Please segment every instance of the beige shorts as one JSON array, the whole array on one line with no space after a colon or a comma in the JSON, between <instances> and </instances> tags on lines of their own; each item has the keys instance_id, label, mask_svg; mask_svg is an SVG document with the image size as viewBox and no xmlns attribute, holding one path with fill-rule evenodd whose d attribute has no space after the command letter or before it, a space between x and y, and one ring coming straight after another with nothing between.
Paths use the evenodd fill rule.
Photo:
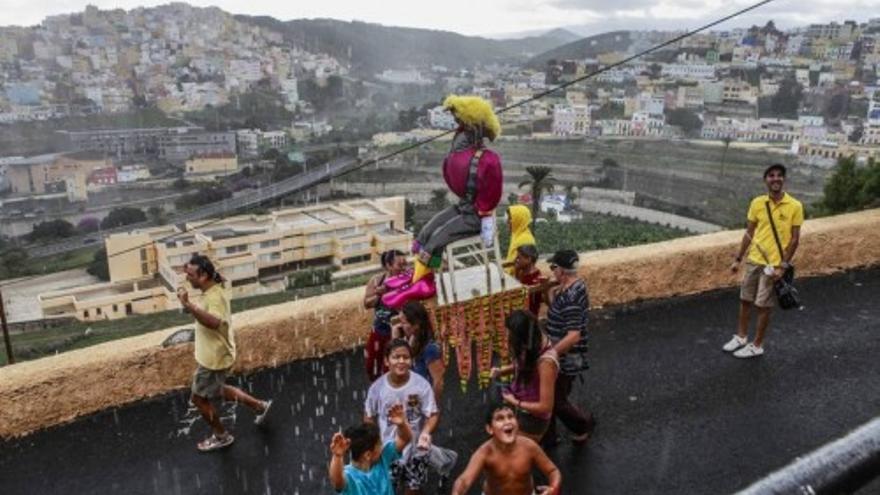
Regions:
<instances>
[{"instance_id":1,"label":"beige shorts","mask_svg":"<svg viewBox=\"0 0 880 495\"><path fill-rule=\"evenodd\" d=\"M755 306L765 308L773 308L776 304L777 300L773 285L774 285L773 277L763 274L764 266L746 263L746 267L740 290L740 300L748 302L752 302Z\"/></svg>"},{"instance_id":2,"label":"beige shorts","mask_svg":"<svg viewBox=\"0 0 880 495\"><path fill-rule=\"evenodd\" d=\"M213 370L205 368L199 365L194 373L191 389L191 394L208 399L216 399L221 397L222 386L224 385L229 374L229 370Z\"/></svg>"}]
</instances>

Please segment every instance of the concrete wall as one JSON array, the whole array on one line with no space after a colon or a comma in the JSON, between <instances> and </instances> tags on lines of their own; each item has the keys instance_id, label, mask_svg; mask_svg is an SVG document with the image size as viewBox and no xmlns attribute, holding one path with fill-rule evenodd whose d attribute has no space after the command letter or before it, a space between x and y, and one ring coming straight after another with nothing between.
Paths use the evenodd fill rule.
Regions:
<instances>
[{"instance_id":1,"label":"concrete wall","mask_svg":"<svg viewBox=\"0 0 880 495\"><path fill-rule=\"evenodd\" d=\"M163 350L159 345L174 329L169 329L11 366L0 369L0 437L16 436L69 421L81 416L185 387L194 368L191 344ZM742 231L727 231L635 247L593 252L582 255L582 273L590 285L591 301L594 306L616 305L642 300L672 297L738 285L739 276L730 273L728 267L742 235ZM369 314L361 307L362 289L344 291L241 313L234 316L239 353L235 371L241 373L351 348L363 344L369 328ZM796 258L800 276L816 276L880 263L880 208L865 212L809 221L804 226L801 247Z\"/></svg>"}]
</instances>

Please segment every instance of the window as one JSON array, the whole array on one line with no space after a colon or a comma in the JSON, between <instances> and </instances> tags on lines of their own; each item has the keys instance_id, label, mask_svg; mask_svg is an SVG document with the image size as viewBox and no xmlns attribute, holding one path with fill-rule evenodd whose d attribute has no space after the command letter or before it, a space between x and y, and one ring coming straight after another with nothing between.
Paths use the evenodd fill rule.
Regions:
<instances>
[{"instance_id":1,"label":"window","mask_svg":"<svg viewBox=\"0 0 880 495\"><path fill-rule=\"evenodd\" d=\"M132 304L130 303L126 303L125 307L126 315L130 315L133 313Z\"/></svg>"},{"instance_id":2,"label":"window","mask_svg":"<svg viewBox=\"0 0 880 495\"><path fill-rule=\"evenodd\" d=\"M89 310L84 310L83 314L84 318L89 318L90 315Z\"/></svg>"},{"instance_id":3,"label":"window","mask_svg":"<svg viewBox=\"0 0 880 495\"><path fill-rule=\"evenodd\" d=\"M264 241L260 242L259 247L262 249L274 247L276 247L280 245L280 240L274 239L276 240L272 240Z\"/></svg>"},{"instance_id":4,"label":"window","mask_svg":"<svg viewBox=\"0 0 880 495\"><path fill-rule=\"evenodd\" d=\"M243 245L228 246L225 250L226 254L233 254L247 251L247 244L241 244Z\"/></svg>"},{"instance_id":5,"label":"window","mask_svg":"<svg viewBox=\"0 0 880 495\"><path fill-rule=\"evenodd\" d=\"M102 314L102 310L99 306L99 308L96 308L96 315L100 315Z\"/></svg>"},{"instance_id":6,"label":"window","mask_svg":"<svg viewBox=\"0 0 880 495\"><path fill-rule=\"evenodd\" d=\"M118 312L118 306L119 305L115 304L111 307L113 307L113 312L116 313Z\"/></svg>"}]
</instances>

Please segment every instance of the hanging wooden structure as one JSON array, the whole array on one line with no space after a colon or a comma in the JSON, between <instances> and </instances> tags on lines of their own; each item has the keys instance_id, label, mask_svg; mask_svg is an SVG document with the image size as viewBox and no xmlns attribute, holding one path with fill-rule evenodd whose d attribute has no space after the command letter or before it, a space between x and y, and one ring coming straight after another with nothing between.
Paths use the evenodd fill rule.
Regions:
<instances>
[{"instance_id":1,"label":"hanging wooden structure","mask_svg":"<svg viewBox=\"0 0 880 495\"><path fill-rule=\"evenodd\" d=\"M435 328L435 335L441 347L447 366L451 358L451 351L455 350L457 367L462 390L466 390L472 375L475 356L477 369L478 386L485 389L490 383L490 371L493 365L509 364L507 332L504 322L507 315L514 310L528 308L528 290L502 269L497 234L493 246L486 248L479 236L466 239L452 243L445 248L443 268L437 273L438 287L436 303L428 306Z\"/></svg>"}]
</instances>

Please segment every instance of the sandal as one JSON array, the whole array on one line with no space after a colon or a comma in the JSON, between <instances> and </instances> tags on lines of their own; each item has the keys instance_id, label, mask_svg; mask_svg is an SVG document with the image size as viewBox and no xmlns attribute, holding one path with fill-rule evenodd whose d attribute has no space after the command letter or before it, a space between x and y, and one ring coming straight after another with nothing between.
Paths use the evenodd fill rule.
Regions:
<instances>
[{"instance_id":1,"label":"sandal","mask_svg":"<svg viewBox=\"0 0 880 495\"><path fill-rule=\"evenodd\" d=\"M218 436L214 434L197 444L198 450L202 452L209 452L221 449L230 446L234 441L234 436L228 433L222 436Z\"/></svg>"},{"instance_id":2,"label":"sandal","mask_svg":"<svg viewBox=\"0 0 880 495\"><path fill-rule=\"evenodd\" d=\"M574 444L578 445L582 445L586 444L589 440L591 436L591 432L586 432L579 435L572 435L571 439Z\"/></svg>"}]
</instances>

